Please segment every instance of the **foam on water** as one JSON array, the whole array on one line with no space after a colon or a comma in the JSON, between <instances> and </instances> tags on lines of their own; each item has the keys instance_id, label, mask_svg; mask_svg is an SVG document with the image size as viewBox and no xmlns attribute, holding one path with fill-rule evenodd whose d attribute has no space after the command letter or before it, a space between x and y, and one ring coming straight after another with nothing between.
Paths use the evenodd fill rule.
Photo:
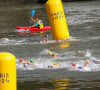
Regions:
<instances>
[{"instance_id":1,"label":"foam on water","mask_svg":"<svg viewBox=\"0 0 100 90\"><path fill-rule=\"evenodd\" d=\"M96 40L100 39L100 36L93 37L89 38L78 38L70 36L69 39L65 40L61 40L55 41L57 40L51 40L47 42L43 43L40 43L40 41L37 42L33 40L31 40L31 36L29 40L29 38L19 38L19 40L15 39L3 38L0 39L0 45L16 45L29 44L41 44L42 45L52 43L56 43L60 42L58 43L62 42L60 43L67 42L73 42L71 41L75 42L79 41L84 42L85 41Z\"/></svg>"},{"instance_id":2,"label":"foam on water","mask_svg":"<svg viewBox=\"0 0 100 90\"><path fill-rule=\"evenodd\" d=\"M70 56L70 58L68 57L69 55L67 57L66 54L71 53L73 52L67 52L59 54L59 55L63 55L64 54L66 55L61 58L60 59L56 58L47 58L47 56L46 57L42 56L40 56L37 58L31 58L34 60L35 64L33 65L26 65L26 67L24 67L24 64L20 64L18 61L18 58L17 61L17 69L26 70L42 69L62 69L64 68L69 71L76 71L87 72L91 72L100 71L100 63L92 62L90 62L85 68L84 66L86 62L86 60L88 57L89 61L92 61L93 58L98 59L94 57L93 57L89 50L86 50L86 53L84 50L85 55L84 53L84 56L86 59L81 59L77 57L74 56L74 60L73 57ZM39 53L41 54L39 55L47 55L48 52L49 51L50 51L49 49L45 49ZM84 67L84 70L82 70L78 68L79 66ZM73 61L76 65L76 67L73 67L72 65Z\"/></svg>"},{"instance_id":3,"label":"foam on water","mask_svg":"<svg viewBox=\"0 0 100 90\"><path fill-rule=\"evenodd\" d=\"M85 57L91 57L91 54L89 50L87 50L85 54Z\"/></svg>"},{"instance_id":4,"label":"foam on water","mask_svg":"<svg viewBox=\"0 0 100 90\"><path fill-rule=\"evenodd\" d=\"M26 70L42 69L54 69L65 68L70 71L78 71L77 68L72 68L74 67L70 64L73 62L75 62L79 67L80 65L83 66L86 61L84 60L89 59L91 62L94 57L97 61L98 59L96 57L92 56L92 54L90 50L82 51L81 52L75 51L67 51L59 53L57 53L54 51L53 50L52 53L56 53L57 55L61 57L62 58L47 58L49 57L48 52L52 51L51 50L47 49L44 49L42 52L41 50L37 58L31 58L35 61L35 65L27 65L27 68L24 67L24 65L19 63L18 58L17 61L17 69ZM39 42L38 42L28 41L30 40L26 38L18 39L20 40L5 38L1 38L0 41L0 45L14 45L29 44L39 44ZM88 72L96 71L100 71L100 63L92 62L91 64L90 62L84 71L90 71ZM82 41L82 39L78 39L75 37L71 37L67 40L61 40L63 41L59 40L58 42L74 41ZM46 42L49 43L53 43L57 42L54 40L49 41L51 42ZM91 39L96 39L100 38L100 37L94 37ZM80 55L81 53L82 57L76 56L79 55ZM53 62L56 64L55 66L53 63ZM47 68L49 67L47 66L53 66L51 67ZM83 70L78 70L81 71ZM85 40L84 38L83 40Z\"/></svg>"}]
</instances>

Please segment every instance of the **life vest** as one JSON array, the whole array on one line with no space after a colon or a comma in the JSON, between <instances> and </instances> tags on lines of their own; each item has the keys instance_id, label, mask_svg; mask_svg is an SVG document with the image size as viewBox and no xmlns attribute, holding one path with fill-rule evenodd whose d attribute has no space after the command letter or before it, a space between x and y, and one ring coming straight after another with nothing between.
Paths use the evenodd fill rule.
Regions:
<instances>
[{"instance_id":1,"label":"life vest","mask_svg":"<svg viewBox=\"0 0 100 90\"><path fill-rule=\"evenodd\" d=\"M40 25L37 27L42 28L43 28L43 23L40 19L37 23Z\"/></svg>"}]
</instances>

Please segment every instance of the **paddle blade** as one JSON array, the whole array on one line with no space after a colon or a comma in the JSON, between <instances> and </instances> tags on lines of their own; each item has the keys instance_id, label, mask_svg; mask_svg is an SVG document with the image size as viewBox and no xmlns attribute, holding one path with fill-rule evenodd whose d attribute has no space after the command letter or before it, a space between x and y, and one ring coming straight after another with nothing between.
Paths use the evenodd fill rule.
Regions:
<instances>
[{"instance_id":1,"label":"paddle blade","mask_svg":"<svg viewBox=\"0 0 100 90\"><path fill-rule=\"evenodd\" d=\"M32 14L31 12L32 16L32 18L35 13L35 10L32 10Z\"/></svg>"}]
</instances>

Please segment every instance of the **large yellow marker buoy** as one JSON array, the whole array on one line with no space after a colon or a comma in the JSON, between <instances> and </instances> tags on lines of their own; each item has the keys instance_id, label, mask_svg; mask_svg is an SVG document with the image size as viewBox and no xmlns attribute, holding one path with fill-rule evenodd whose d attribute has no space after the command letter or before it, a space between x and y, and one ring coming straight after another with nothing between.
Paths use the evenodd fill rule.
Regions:
<instances>
[{"instance_id":1,"label":"large yellow marker buoy","mask_svg":"<svg viewBox=\"0 0 100 90\"><path fill-rule=\"evenodd\" d=\"M52 34L54 40L61 40L68 39L69 38L69 34L67 25L64 12L63 7L61 0L48 0L45 5L47 13L47 14L51 28Z\"/></svg>"},{"instance_id":2,"label":"large yellow marker buoy","mask_svg":"<svg viewBox=\"0 0 100 90\"><path fill-rule=\"evenodd\" d=\"M16 82L16 59L14 55L10 53L6 52L1 52L0 55L0 90L16 90L17 89Z\"/></svg>"}]
</instances>

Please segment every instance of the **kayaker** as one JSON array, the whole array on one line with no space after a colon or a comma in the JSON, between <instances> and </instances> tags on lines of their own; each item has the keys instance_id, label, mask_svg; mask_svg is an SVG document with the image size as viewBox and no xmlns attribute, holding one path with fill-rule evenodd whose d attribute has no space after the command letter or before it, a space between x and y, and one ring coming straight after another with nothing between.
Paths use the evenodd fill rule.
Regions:
<instances>
[{"instance_id":1,"label":"kayaker","mask_svg":"<svg viewBox=\"0 0 100 90\"><path fill-rule=\"evenodd\" d=\"M36 23L30 27L42 28L43 28L43 23L41 19L40 21L37 17L35 21L31 16L31 18L32 22Z\"/></svg>"}]
</instances>

